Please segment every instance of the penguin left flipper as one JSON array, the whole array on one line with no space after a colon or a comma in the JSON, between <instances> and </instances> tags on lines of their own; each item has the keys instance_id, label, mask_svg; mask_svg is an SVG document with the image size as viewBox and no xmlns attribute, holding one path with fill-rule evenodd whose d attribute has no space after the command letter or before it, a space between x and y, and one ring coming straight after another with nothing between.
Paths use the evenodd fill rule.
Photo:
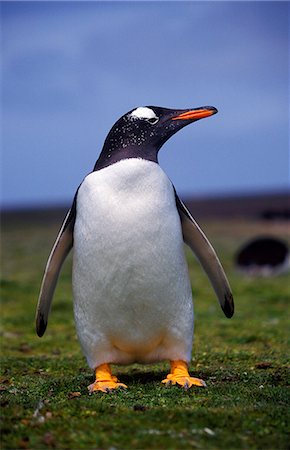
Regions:
<instances>
[{"instance_id":1,"label":"penguin left flipper","mask_svg":"<svg viewBox=\"0 0 290 450\"><path fill-rule=\"evenodd\" d=\"M216 294L222 309L227 318L231 318L234 313L234 302L230 286L222 266L217 256L215 251L205 235L197 223L193 218L183 203L176 194L176 203L181 222L184 241L192 250L197 257L203 268L207 274Z\"/></svg>"},{"instance_id":2,"label":"penguin left flipper","mask_svg":"<svg viewBox=\"0 0 290 450\"><path fill-rule=\"evenodd\" d=\"M76 195L71 208L68 212L64 220L55 242L48 259L45 270L41 286L36 312L36 330L39 337L43 336L47 327L48 317L53 296L62 265L68 254L73 246L73 232L76 214Z\"/></svg>"}]
</instances>

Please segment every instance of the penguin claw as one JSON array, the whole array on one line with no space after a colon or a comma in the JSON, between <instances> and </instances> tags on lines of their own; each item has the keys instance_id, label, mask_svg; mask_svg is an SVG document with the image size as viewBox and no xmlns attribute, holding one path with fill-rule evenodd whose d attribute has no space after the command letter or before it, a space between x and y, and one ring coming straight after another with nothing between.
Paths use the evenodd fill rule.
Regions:
<instances>
[{"instance_id":1,"label":"penguin claw","mask_svg":"<svg viewBox=\"0 0 290 450\"><path fill-rule=\"evenodd\" d=\"M164 385L165 383L165 387L169 387L172 385L179 385L185 389L186 390L190 389L193 386L206 387L206 383L203 380L188 376L190 377L173 377L169 379L167 378L161 381Z\"/></svg>"},{"instance_id":2,"label":"penguin claw","mask_svg":"<svg viewBox=\"0 0 290 450\"><path fill-rule=\"evenodd\" d=\"M172 377L171 375L171 378L162 380L162 382L166 387L170 387L172 385L179 385L185 390L189 390L192 386L207 387L206 383L203 380L196 378L188 376L189 377L180 376ZM167 375L170 376L171 374Z\"/></svg>"},{"instance_id":3,"label":"penguin claw","mask_svg":"<svg viewBox=\"0 0 290 450\"><path fill-rule=\"evenodd\" d=\"M125 390L127 387L125 384L112 380L108 381L96 381L92 384L88 386L89 393L91 394L97 391L100 391L106 393L112 393L114 390L119 389Z\"/></svg>"},{"instance_id":4,"label":"penguin claw","mask_svg":"<svg viewBox=\"0 0 290 450\"><path fill-rule=\"evenodd\" d=\"M162 380L162 383L166 386L164 387L168 388L172 385L172 381L167 379L163 379L165 380Z\"/></svg>"}]
</instances>

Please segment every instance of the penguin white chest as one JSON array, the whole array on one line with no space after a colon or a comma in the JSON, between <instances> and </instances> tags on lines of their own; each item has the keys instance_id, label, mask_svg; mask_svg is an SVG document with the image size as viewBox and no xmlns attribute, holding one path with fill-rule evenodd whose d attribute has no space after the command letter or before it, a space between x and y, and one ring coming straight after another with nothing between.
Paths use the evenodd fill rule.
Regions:
<instances>
[{"instance_id":1,"label":"penguin white chest","mask_svg":"<svg viewBox=\"0 0 290 450\"><path fill-rule=\"evenodd\" d=\"M105 362L114 363L148 362L166 359L178 359L189 360L191 351L193 327L193 315L191 291L184 253L180 219L176 208L174 191L171 183L157 163L134 158L121 161L87 176L79 189L77 200L77 214L74 232L73 285L75 318L79 339L90 366L94 367Z\"/></svg>"}]
</instances>

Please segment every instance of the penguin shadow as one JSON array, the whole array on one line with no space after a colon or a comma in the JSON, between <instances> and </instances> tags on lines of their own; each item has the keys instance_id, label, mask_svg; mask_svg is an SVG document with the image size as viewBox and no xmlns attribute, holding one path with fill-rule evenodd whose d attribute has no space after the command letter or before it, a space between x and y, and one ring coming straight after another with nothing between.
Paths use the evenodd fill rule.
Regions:
<instances>
[{"instance_id":1,"label":"penguin shadow","mask_svg":"<svg viewBox=\"0 0 290 450\"><path fill-rule=\"evenodd\" d=\"M116 373L118 377L124 383L133 386L141 385L145 385L159 383L166 377L166 372L161 370L159 371L142 371L142 369L135 369L130 373L121 373L121 371L116 371Z\"/></svg>"},{"instance_id":2,"label":"penguin shadow","mask_svg":"<svg viewBox=\"0 0 290 450\"><path fill-rule=\"evenodd\" d=\"M128 373L128 368L124 369L119 366L113 366L112 369L113 374L123 383L129 386L136 386L140 385L144 386L150 384L162 383L161 382L167 375L168 371L164 370L148 370L140 368L134 368ZM94 374L90 374L87 369L83 368L79 370L81 379L83 383L91 384L94 380Z\"/></svg>"}]
</instances>

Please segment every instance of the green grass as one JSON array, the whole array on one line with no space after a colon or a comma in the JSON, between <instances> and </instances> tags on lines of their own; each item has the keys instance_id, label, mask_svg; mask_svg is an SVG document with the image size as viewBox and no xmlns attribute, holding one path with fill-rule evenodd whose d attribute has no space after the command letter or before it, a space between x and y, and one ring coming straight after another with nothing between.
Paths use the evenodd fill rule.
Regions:
<instances>
[{"instance_id":1,"label":"green grass","mask_svg":"<svg viewBox=\"0 0 290 450\"><path fill-rule=\"evenodd\" d=\"M168 370L168 363L144 366L113 367L115 372L129 389L109 394L89 395L86 387L93 381L93 375L82 356L74 329L70 283L71 260L66 263L57 289L47 332L41 340L37 337L34 330L35 306L44 265L57 230L57 225L4 224L2 232L2 324L1 329L2 349L1 381L2 449L30 448L85 449L109 448L142 449L148 448L185 449L288 449L289 405L287 401L287 388L289 384L287 360L289 323L289 277L285 275L266 279L250 279L239 274L233 269L232 257L240 242L262 231L286 238L286 225L231 222L211 222L204 224L204 228L218 250L232 284L235 296L236 310L234 318L229 320L224 317L207 280L192 255L188 253L188 258L195 301L195 339L191 369L193 375L204 379L208 385L207 389L195 388L188 392L176 387L166 388L160 382Z\"/></svg>"}]
</instances>

